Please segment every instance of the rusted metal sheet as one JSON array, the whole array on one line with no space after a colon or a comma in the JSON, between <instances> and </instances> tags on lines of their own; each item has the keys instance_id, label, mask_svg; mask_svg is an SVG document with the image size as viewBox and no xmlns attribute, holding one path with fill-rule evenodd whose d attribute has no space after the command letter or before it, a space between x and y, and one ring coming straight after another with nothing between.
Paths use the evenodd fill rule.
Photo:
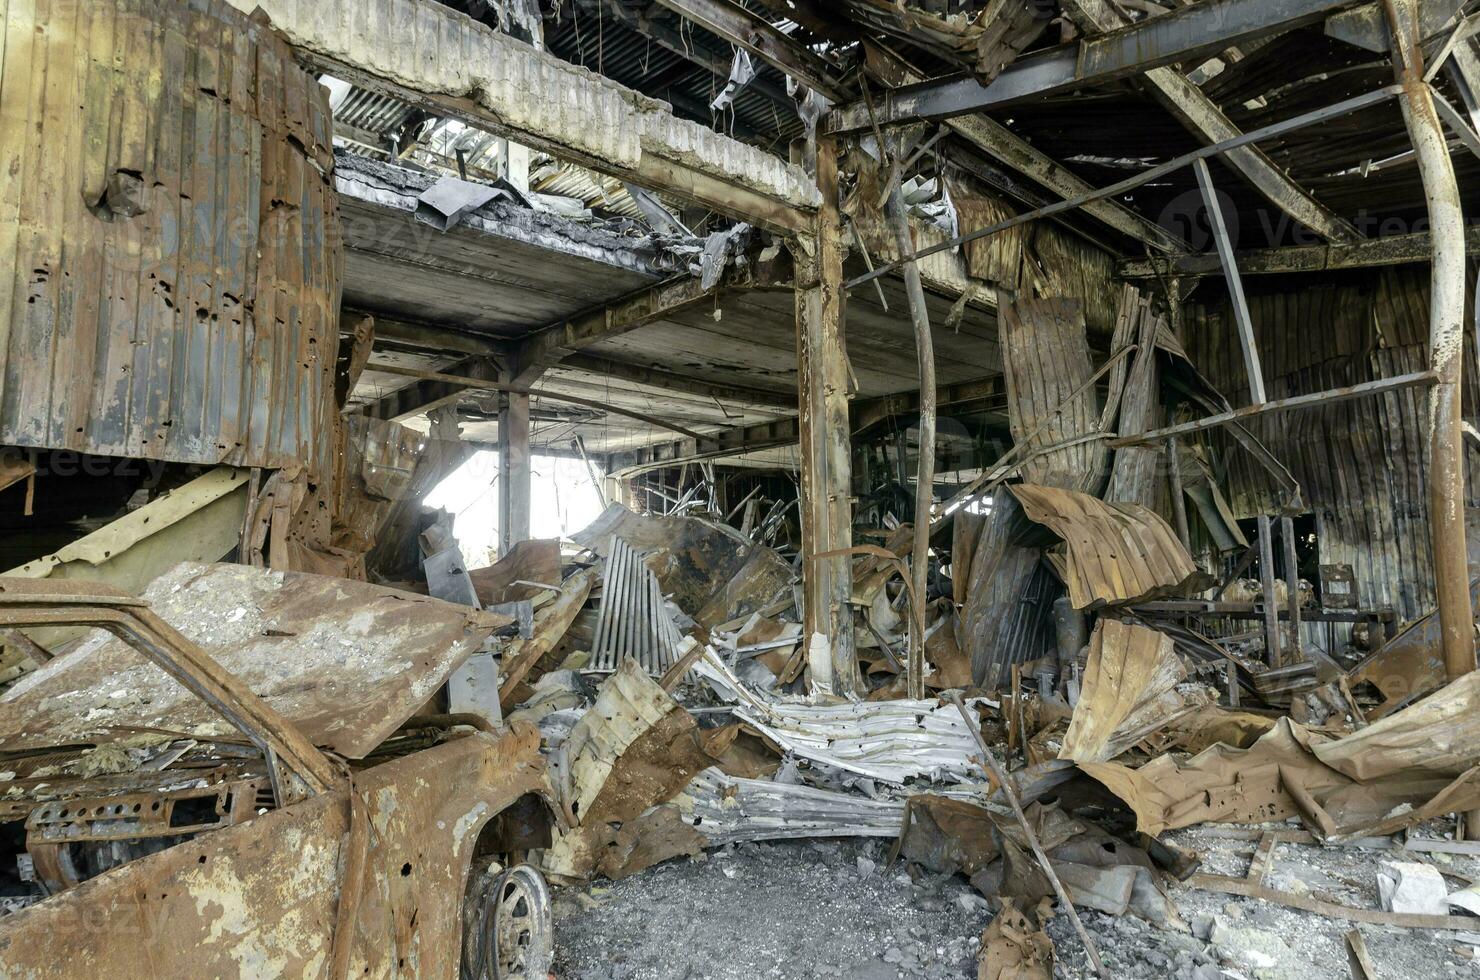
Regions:
<instances>
[{"instance_id":1,"label":"rusted metal sheet","mask_svg":"<svg viewBox=\"0 0 1480 980\"><path fill-rule=\"evenodd\" d=\"M412 976L453 980L459 975L462 897L479 836L491 819L524 795L547 793L537 731L519 726L509 733L468 735L357 773L350 785L145 856L0 920L0 974L18 980L97 976L329 977L339 905L351 890L345 870L359 864L358 899L348 920L347 976ZM352 818L367 825L364 858L355 864L346 860Z\"/></svg>"},{"instance_id":2,"label":"rusted metal sheet","mask_svg":"<svg viewBox=\"0 0 1480 980\"><path fill-rule=\"evenodd\" d=\"M271 571L243 566L182 563L155 581L144 595L161 615L317 744L351 758L363 758L430 698L453 670L509 618L373 585L300 573ZM101 735L127 726L162 728L199 736L226 735L231 728L209 707L120 639L93 633L77 647L29 675L0 698L0 752L93 741Z\"/></svg>"},{"instance_id":3,"label":"rusted metal sheet","mask_svg":"<svg viewBox=\"0 0 1480 980\"><path fill-rule=\"evenodd\" d=\"M1434 608L1433 559L1428 535L1424 389L1406 388L1373 397L1245 423L1289 468L1299 482L1316 523L1320 564L1352 566L1360 608L1391 607L1403 621L1425 615ZM1420 267L1391 268L1355 281L1313 286L1282 294L1250 293L1248 299L1271 398L1347 387L1375 379L1423 371L1427 366L1427 269ZM1189 307L1185 342L1200 368L1239 405L1247 402L1237 341L1220 325L1228 314L1222 305ZM1242 452L1227 453L1228 498L1235 517L1250 517L1263 507L1271 494L1266 476ZM1463 378L1466 420L1475 425L1480 396L1476 372L1467 368ZM1480 507L1480 458L1471 453L1467 471L1467 506ZM1305 642L1325 646L1329 641L1324 625L1305 624ZM1215 434L1207 437L1214 451L1227 449L1227 437ZM1336 643L1344 642L1348 627L1336 626ZM1464 355L1473 369L1474 348L1467 346Z\"/></svg>"},{"instance_id":4,"label":"rusted metal sheet","mask_svg":"<svg viewBox=\"0 0 1480 980\"><path fill-rule=\"evenodd\" d=\"M1066 543L1066 557L1055 563L1063 576L1075 609L1086 609L1182 593L1198 573L1197 567L1164 519L1140 505L1129 503L1110 504L1088 495L1055 488L1020 484L1009 488L1028 518L1049 528Z\"/></svg>"},{"instance_id":5,"label":"rusted metal sheet","mask_svg":"<svg viewBox=\"0 0 1480 980\"><path fill-rule=\"evenodd\" d=\"M1091 388L1074 395L1093 374L1081 302L1063 297L1035 300L1022 300L1003 307L999 321L1011 427L1015 442L1034 437L1033 449L1052 447L1095 433L1099 424L1095 392ZM1108 456L1104 441L1090 441L1054 450L1025 463L1021 472L1027 482L1097 493L1105 479Z\"/></svg>"},{"instance_id":6,"label":"rusted metal sheet","mask_svg":"<svg viewBox=\"0 0 1480 980\"><path fill-rule=\"evenodd\" d=\"M205 464L327 467L333 446L333 382L341 259L332 178L331 120L324 92L274 33L218 0L112 0L104 3L10 4L3 42L4 107L0 119L0 354L0 443Z\"/></svg>"},{"instance_id":7,"label":"rusted metal sheet","mask_svg":"<svg viewBox=\"0 0 1480 980\"><path fill-rule=\"evenodd\" d=\"M1346 681L1351 688L1370 683L1383 700L1379 705L1365 712L1367 717L1373 719L1381 717L1443 685L1446 677L1439 637L1437 610L1408 625L1388 642L1358 663L1347 675ZM1475 608L1480 605L1480 578L1471 582L1470 593L1473 617Z\"/></svg>"}]
</instances>

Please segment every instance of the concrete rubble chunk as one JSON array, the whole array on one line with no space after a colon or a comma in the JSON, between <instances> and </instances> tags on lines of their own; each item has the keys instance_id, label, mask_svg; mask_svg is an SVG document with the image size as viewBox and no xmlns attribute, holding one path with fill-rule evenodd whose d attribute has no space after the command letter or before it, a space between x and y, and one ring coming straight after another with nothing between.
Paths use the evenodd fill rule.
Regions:
<instances>
[{"instance_id":1,"label":"concrete rubble chunk","mask_svg":"<svg viewBox=\"0 0 1480 980\"><path fill-rule=\"evenodd\" d=\"M1415 862L1384 862L1377 876L1380 905L1385 911L1440 916L1448 914L1448 891L1441 874L1432 866Z\"/></svg>"}]
</instances>

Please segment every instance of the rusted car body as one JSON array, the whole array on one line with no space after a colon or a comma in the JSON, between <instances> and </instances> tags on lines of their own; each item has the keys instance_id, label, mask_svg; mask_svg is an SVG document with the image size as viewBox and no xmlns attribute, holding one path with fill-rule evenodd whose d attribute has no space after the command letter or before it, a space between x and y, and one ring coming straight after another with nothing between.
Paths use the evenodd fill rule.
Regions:
<instances>
[{"instance_id":1,"label":"rusted car body","mask_svg":"<svg viewBox=\"0 0 1480 980\"><path fill-rule=\"evenodd\" d=\"M464 898L470 879L509 854L538 845L548 794L537 732L528 727L505 728L462 716L412 715L425 684L436 684L500 624L478 612L361 583L229 566L181 566L164 602L199 611L191 627L225 641L211 649L226 658L261 657L258 639L298 654L251 687L135 596L89 583L0 579L0 628L82 624L106 629L37 672L38 680L0 699L0 833L17 867L0 870L9 915L0 913L0 977L458 977L464 958ZM358 730L347 730L315 693L326 674L306 647L312 637L337 632L336 643L357 650L355 632L394 639L423 637L410 668L386 658L338 698ZM179 726L165 725L151 714L171 678L231 724L196 717ZM242 609L200 607L252 576L277 576L250 605L256 620L235 635L221 622L250 618ZM36 731L29 720L66 718L69 703L79 716L74 725ZM98 706L109 700L130 705L121 717ZM83 730L89 715L107 719L94 733ZM379 687L388 710L371 718ZM318 620L338 615L337 631Z\"/></svg>"}]
</instances>

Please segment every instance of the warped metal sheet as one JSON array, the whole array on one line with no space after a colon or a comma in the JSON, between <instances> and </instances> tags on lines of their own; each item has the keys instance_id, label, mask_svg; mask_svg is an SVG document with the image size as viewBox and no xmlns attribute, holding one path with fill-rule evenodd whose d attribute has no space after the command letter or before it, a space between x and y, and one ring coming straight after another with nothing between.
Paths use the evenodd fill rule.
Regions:
<instances>
[{"instance_id":1,"label":"warped metal sheet","mask_svg":"<svg viewBox=\"0 0 1480 980\"><path fill-rule=\"evenodd\" d=\"M1020 484L1009 487L1030 519L1044 525L1064 540L1068 551L1061 570L1075 608L1086 609L1182 593L1197 573L1197 567L1165 521L1145 507L1130 503L1110 504L1088 495L1049 487Z\"/></svg>"},{"instance_id":2,"label":"warped metal sheet","mask_svg":"<svg viewBox=\"0 0 1480 980\"><path fill-rule=\"evenodd\" d=\"M10 5L2 41L4 110L0 117L0 364L0 443L202 464L329 467L333 448L333 382L339 298L340 239L332 176L331 122L325 92L275 33L219 0L121 0L96 4Z\"/></svg>"},{"instance_id":3,"label":"warped metal sheet","mask_svg":"<svg viewBox=\"0 0 1480 980\"><path fill-rule=\"evenodd\" d=\"M905 799L872 799L856 793L846 793L772 781L731 777L715 767L702 771L672 802L681 810L687 823L698 828L711 848L735 842L814 837L858 836L895 837L899 832L905 808Z\"/></svg>"},{"instance_id":4,"label":"warped metal sheet","mask_svg":"<svg viewBox=\"0 0 1480 980\"><path fill-rule=\"evenodd\" d=\"M272 571L240 565L181 563L155 581L143 594L157 612L318 744L353 759L365 756L426 702L454 670L509 618L370 584L303 573ZM123 641L98 630L77 646L28 676L0 698L0 752L87 742L99 733L126 727L154 727L193 734L228 735L234 731L216 712Z\"/></svg>"},{"instance_id":5,"label":"warped metal sheet","mask_svg":"<svg viewBox=\"0 0 1480 980\"><path fill-rule=\"evenodd\" d=\"M980 769L970 758L980 750L955 707L933 699L817 704L794 698L768 698L749 689L712 651L695 663L695 673L707 680L724 696L736 701L735 716L754 727L765 738L794 755L853 774L900 786L913 779L970 781L980 778ZM967 703L990 703L978 698Z\"/></svg>"}]
</instances>

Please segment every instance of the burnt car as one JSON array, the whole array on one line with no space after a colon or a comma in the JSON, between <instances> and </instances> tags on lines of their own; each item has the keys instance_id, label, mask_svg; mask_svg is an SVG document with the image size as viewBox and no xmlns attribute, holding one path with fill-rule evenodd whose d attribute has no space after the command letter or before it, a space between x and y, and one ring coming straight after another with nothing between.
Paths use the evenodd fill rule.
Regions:
<instances>
[{"instance_id":1,"label":"burnt car","mask_svg":"<svg viewBox=\"0 0 1480 980\"><path fill-rule=\"evenodd\" d=\"M85 581L0 578L0 630L27 629L45 648L52 637L70 647L0 697L0 977L319 977L544 978L551 958L549 899L539 873L517 863L525 851L546 845L554 812L535 729L436 713L437 695L450 674L509 621L506 617L365 583L231 565L182 564L151 584L144 598Z\"/></svg>"}]
</instances>

